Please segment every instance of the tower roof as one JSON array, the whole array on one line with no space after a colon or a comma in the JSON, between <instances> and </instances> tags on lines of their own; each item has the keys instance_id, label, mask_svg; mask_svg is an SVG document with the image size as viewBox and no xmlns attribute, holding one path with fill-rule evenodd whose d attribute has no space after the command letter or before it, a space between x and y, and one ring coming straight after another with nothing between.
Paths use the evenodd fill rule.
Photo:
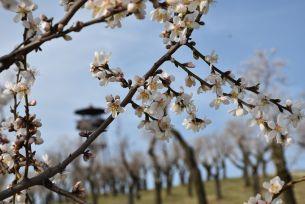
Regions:
<instances>
[{"instance_id":1,"label":"tower roof","mask_svg":"<svg viewBox=\"0 0 305 204\"><path fill-rule=\"evenodd\" d=\"M89 115L93 116L100 115L105 113L105 110L102 108L93 107L91 104L89 107L81 109L75 111L75 114L80 115Z\"/></svg>"}]
</instances>

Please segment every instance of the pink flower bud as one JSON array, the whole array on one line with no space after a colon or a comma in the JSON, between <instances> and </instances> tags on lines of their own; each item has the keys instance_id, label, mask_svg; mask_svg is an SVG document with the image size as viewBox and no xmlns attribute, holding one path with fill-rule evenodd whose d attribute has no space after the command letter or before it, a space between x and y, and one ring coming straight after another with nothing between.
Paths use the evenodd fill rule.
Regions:
<instances>
[{"instance_id":1,"label":"pink flower bud","mask_svg":"<svg viewBox=\"0 0 305 204\"><path fill-rule=\"evenodd\" d=\"M32 100L29 104L31 106L36 106L37 102L36 100Z\"/></svg>"}]
</instances>

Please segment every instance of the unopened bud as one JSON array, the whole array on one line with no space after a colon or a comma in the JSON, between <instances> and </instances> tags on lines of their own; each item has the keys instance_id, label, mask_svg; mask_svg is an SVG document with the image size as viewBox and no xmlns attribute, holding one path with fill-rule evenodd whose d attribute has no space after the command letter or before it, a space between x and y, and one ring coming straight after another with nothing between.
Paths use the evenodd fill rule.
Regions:
<instances>
[{"instance_id":1,"label":"unopened bud","mask_svg":"<svg viewBox=\"0 0 305 204\"><path fill-rule=\"evenodd\" d=\"M64 26L63 24L59 24L57 28L57 31L60 32L63 30Z\"/></svg>"},{"instance_id":2,"label":"unopened bud","mask_svg":"<svg viewBox=\"0 0 305 204\"><path fill-rule=\"evenodd\" d=\"M41 13L40 18L42 21L47 21L49 19L43 14L42 15Z\"/></svg>"},{"instance_id":3,"label":"unopened bud","mask_svg":"<svg viewBox=\"0 0 305 204\"><path fill-rule=\"evenodd\" d=\"M32 100L29 104L31 106L36 106L37 102L36 100Z\"/></svg>"}]
</instances>

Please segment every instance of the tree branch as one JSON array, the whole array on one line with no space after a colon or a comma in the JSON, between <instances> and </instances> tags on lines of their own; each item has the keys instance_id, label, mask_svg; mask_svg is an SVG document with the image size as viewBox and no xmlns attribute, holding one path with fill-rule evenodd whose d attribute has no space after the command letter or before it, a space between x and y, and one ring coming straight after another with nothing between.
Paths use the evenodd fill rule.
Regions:
<instances>
[{"instance_id":1,"label":"tree branch","mask_svg":"<svg viewBox=\"0 0 305 204\"><path fill-rule=\"evenodd\" d=\"M62 28L67 25L74 15L87 1L88 0L79 0L73 4L69 10L65 15L57 24L62 26Z\"/></svg>"},{"instance_id":2,"label":"tree branch","mask_svg":"<svg viewBox=\"0 0 305 204\"><path fill-rule=\"evenodd\" d=\"M105 22L107 18L111 17L111 16L126 10L125 8L117 8L119 9L115 9L108 14L92 20L82 23L79 22L67 29L63 31L60 31L56 29L54 29L50 32L44 34L38 39L27 44L22 47L20 45L22 45L25 43L22 43L17 47L21 47L19 48L14 50L8 54L0 57L0 73L5 70L9 68L12 64L21 59L23 55L27 54L37 49L43 44L46 42L56 38L62 37L72 32L79 32L82 28L90 26L98 23ZM83 0L79 0L64 17L64 18L57 23L55 27L56 28L58 27L59 23L63 25L63 26L66 25L76 12L76 8L80 9L79 8L87 1Z\"/></svg>"},{"instance_id":3,"label":"tree branch","mask_svg":"<svg viewBox=\"0 0 305 204\"><path fill-rule=\"evenodd\" d=\"M66 197L69 198L75 202L81 204L86 204L86 202L75 195L74 194L63 189L62 189L54 184L49 180L47 180L43 186L51 191L52 191L58 194Z\"/></svg>"},{"instance_id":4,"label":"tree branch","mask_svg":"<svg viewBox=\"0 0 305 204\"><path fill-rule=\"evenodd\" d=\"M0 200L3 200L21 191L33 186L38 185L43 185L44 181L54 176L58 173L63 172L66 167L75 159L83 153L94 141L100 134L104 132L107 127L113 122L114 118L110 115L88 138L82 145L71 154L62 162L55 166L49 168L42 173L30 179L24 180L10 188L7 189L0 192ZM182 45L178 43L173 46L160 58L154 64L151 68L143 77L147 79L154 74L157 69L166 61L170 59L170 58ZM120 106L124 107L128 104L136 92L139 86L133 86L123 100Z\"/></svg>"},{"instance_id":5,"label":"tree branch","mask_svg":"<svg viewBox=\"0 0 305 204\"><path fill-rule=\"evenodd\" d=\"M227 72L223 72L223 71L219 69L208 61L205 55L204 55L194 47L191 43L187 43L186 45L197 55L207 64L215 71L221 75L223 77L229 80L235 84L236 86L240 85L240 82L227 74ZM278 108L281 112L284 110L288 111L288 112L292 113L292 112L291 108L289 108L280 104L278 99L269 99L269 101L278 107ZM260 93L256 88L252 87L245 87L245 89L256 94L260 94ZM246 105L245 103L244 105Z\"/></svg>"},{"instance_id":6,"label":"tree branch","mask_svg":"<svg viewBox=\"0 0 305 204\"><path fill-rule=\"evenodd\" d=\"M300 183L305 181L305 176L304 176L300 178L292 181L284 185L284 186L279 193L276 194L272 197L272 201L273 200L277 198L283 193L287 190L289 189L296 184Z\"/></svg>"}]
</instances>

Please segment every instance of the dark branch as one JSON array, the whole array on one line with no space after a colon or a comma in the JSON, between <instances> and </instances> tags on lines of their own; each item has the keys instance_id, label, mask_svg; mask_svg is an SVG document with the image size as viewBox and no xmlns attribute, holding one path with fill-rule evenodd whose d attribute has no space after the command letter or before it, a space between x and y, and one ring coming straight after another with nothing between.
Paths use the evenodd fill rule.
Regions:
<instances>
[{"instance_id":1,"label":"dark branch","mask_svg":"<svg viewBox=\"0 0 305 204\"><path fill-rule=\"evenodd\" d=\"M81 204L85 204L87 203L72 193L60 188L54 184L49 180L48 179L46 183L45 181L44 187L45 187L51 191L52 191L58 194L66 197L69 198L75 202Z\"/></svg>"}]
</instances>

